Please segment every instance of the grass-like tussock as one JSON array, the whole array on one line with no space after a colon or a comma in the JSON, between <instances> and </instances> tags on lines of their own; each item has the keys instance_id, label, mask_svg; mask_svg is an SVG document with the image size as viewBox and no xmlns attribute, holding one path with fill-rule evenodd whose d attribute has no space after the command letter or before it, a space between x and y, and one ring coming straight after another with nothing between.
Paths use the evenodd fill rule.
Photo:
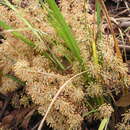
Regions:
<instances>
[{"instance_id":1,"label":"grass-like tussock","mask_svg":"<svg viewBox=\"0 0 130 130\"><path fill-rule=\"evenodd\" d=\"M114 108L115 104L112 104L113 100L113 95L112 91L118 92L122 89L128 86L127 68L120 58L120 53L118 49L115 37L113 32L114 42L111 37L106 40L106 36L104 35L102 30L101 9L103 10L106 15L107 20L109 21L108 15L101 0L96 2L96 11L95 16L87 14L87 3L82 0L77 1L71 0L72 1L62 0L58 7L54 0L47 0L44 2L31 0L29 4L25 9L20 6L20 1L12 4L8 0L4 0L0 5L1 18L0 16L0 26L2 29L2 34L5 38L4 42L0 46L0 54L1 82L1 92L8 93L9 91L13 91L17 88L16 81L21 83L26 82L26 93L31 96L32 102L38 106L38 110L44 117L38 130L42 129L42 124L45 120L52 128L59 130L80 129L83 118L88 116L98 118L102 121L99 127L100 130L107 126ZM4 84L7 83L7 78L12 82L13 90L9 86ZM7 76L11 71L14 75ZM3 91L3 88L7 88L7 91ZM114 50L114 46L116 49L116 56ZM93 26L90 22L94 22ZM111 25L109 22L111 29L112 29Z\"/></svg>"}]
</instances>

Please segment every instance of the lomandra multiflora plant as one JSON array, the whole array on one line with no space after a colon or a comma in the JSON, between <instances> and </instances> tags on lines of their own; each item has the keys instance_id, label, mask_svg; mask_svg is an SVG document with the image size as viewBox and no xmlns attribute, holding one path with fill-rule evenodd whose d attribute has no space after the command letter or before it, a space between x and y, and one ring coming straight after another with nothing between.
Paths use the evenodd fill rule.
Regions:
<instances>
[{"instance_id":1,"label":"lomandra multiflora plant","mask_svg":"<svg viewBox=\"0 0 130 130\"><path fill-rule=\"evenodd\" d=\"M38 106L37 109L42 116L46 115L45 121L56 130L68 130L70 129L77 130L81 129L81 124L84 117L93 117L104 121L100 124L108 124L111 115L114 111L111 102L114 100L111 91L118 93L124 88L128 86L127 68L120 58L118 58L114 51L114 42L112 38L102 34L101 22L97 24L96 17L94 21L94 16L87 13L88 5L84 0L61 0L57 7L57 5L54 0L39 1L33 0L25 1L27 0L18 0L20 1L12 0L11 4L9 0L2 0L0 4L0 22L1 34L4 38L0 47L0 74L1 82L0 93L6 93L15 91L19 85L12 77L15 77L26 83L25 88L26 93L31 97L32 102ZM63 89L60 92L57 97L55 96L62 86ZM48 112L48 108L53 100L53 103ZM98 35L100 29L100 38ZM11 76L7 75L11 74Z\"/></svg>"}]
</instances>

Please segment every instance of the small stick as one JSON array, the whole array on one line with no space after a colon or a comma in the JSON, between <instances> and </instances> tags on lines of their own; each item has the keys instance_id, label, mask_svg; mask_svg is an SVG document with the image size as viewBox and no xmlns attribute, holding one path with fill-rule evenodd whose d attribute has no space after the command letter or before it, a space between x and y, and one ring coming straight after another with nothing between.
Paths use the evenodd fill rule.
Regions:
<instances>
[{"instance_id":1,"label":"small stick","mask_svg":"<svg viewBox=\"0 0 130 130\"><path fill-rule=\"evenodd\" d=\"M119 48L124 48L128 50L129 52L130 50L130 46L126 45L119 45Z\"/></svg>"},{"instance_id":2,"label":"small stick","mask_svg":"<svg viewBox=\"0 0 130 130\"><path fill-rule=\"evenodd\" d=\"M130 14L130 9L126 0L124 0L125 5L129 12Z\"/></svg>"}]
</instances>

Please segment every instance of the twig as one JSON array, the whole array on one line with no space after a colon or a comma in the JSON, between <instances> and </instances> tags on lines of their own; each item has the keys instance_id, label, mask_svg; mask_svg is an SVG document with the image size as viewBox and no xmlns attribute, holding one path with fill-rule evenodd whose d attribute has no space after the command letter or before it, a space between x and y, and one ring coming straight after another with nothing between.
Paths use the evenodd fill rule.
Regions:
<instances>
[{"instance_id":1,"label":"twig","mask_svg":"<svg viewBox=\"0 0 130 130\"><path fill-rule=\"evenodd\" d=\"M126 21L128 22L124 22L120 23L120 27L126 28L130 27L130 21Z\"/></svg>"},{"instance_id":2,"label":"twig","mask_svg":"<svg viewBox=\"0 0 130 130\"><path fill-rule=\"evenodd\" d=\"M130 14L130 9L126 0L124 0L125 5L129 12Z\"/></svg>"},{"instance_id":3,"label":"twig","mask_svg":"<svg viewBox=\"0 0 130 130\"><path fill-rule=\"evenodd\" d=\"M130 10L126 9L122 11L115 15L114 16L114 17L118 17L118 16L123 14L127 12L128 11Z\"/></svg>"},{"instance_id":4,"label":"twig","mask_svg":"<svg viewBox=\"0 0 130 130\"><path fill-rule=\"evenodd\" d=\"M36 130L38 127L40 123L40 121L31 129L32 130Z\"/></svg>"},{"instance_id":5,"label":"twig","mask_svg":"<svg viewBox=\"0 0 130 130\"><path fill-rule=\"evenodd\" d=\"M126 17L122 17L118 18L115 18L116 20L122 22L129 21L130 19L130 18Z\"/></svg>"},{"instance_id":6,"label":"twig","mask_svg":"<svg viewBox=\"0 0 130 130\"><path fill-rule=\"evenodd\" d=\"M126 45L119 45L119 48L123 49L124 48L127 50L125 51L130 51L130 46Z\"/></svg>"}]
</instances>

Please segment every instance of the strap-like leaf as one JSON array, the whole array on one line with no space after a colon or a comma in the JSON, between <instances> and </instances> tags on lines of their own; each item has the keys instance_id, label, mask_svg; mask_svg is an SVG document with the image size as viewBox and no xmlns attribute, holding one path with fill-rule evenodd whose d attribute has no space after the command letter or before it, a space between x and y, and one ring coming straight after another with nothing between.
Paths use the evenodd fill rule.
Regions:
<instances>
[{"instance_id":1,"label":"strap-like leaf","mask_svg":"<svg viewBox=\"0 0 130 130\"><path fill-rule=\"evenodd\" d=\"M50 22L55 29L58 34L65 42L67 46L71 51L76 58L77 58L80 63L82 62L82 59L80 55L80 50L74 37L71 32L71 31L64 18L56 4L54 0L46 0L49 7L48 11Z\"/></svg>"}]
</instances>

